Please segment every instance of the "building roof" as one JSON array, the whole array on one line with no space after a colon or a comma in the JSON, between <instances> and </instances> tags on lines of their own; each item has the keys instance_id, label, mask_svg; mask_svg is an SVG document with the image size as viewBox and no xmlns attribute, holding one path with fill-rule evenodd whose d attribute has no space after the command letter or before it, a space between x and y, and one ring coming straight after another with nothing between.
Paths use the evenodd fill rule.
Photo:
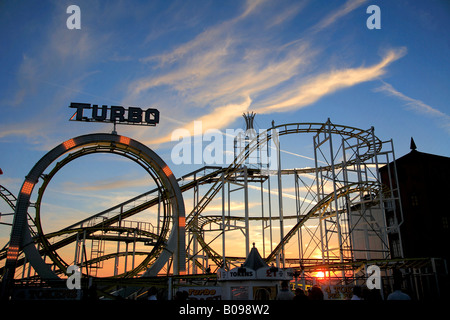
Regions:
<instances>
[{"instance_id":1,"label":"building roof","mask_svg":"<svg viewBox=\"0 0 450 320\"><path fill-rule=\"evenodd\" d=\"M414 149L408 153L397 159L397 160L406 159L413 159L418 158L439 159L445 161L446 161L450 160L450 158L445 156L438 155L421 152Z\"/></svg>"},{"instance_id":2,"label":"building roof","mask_svg":"<svg viewBox=\"0 0 450 320\"><path fill-rule=\"evenodd\" d=\"M431 163L434 165L442 164L446 166L446 165L450 164L450 157L449 157L421 152L413 149L410 152L393 161L389 163L389 166L392 166L394 162L398 165L401 164L406 164L408 163L422 165L422 166ZM381 166L380 171L387 170L386 165L382 167Z\"/></svg>"},{"instance_id":3,"label":"building roof","mask_svg":"<svg viewBox=\"0 0 450 320\"><path fill-rule=\"evenodd\" d=\"M252 269L256 271L257 270L263 267L269 267L269 266L260 255L254 243L253 244L253 248L252 248L243 265L243 267Z\"/></svg>"}]
</instances>

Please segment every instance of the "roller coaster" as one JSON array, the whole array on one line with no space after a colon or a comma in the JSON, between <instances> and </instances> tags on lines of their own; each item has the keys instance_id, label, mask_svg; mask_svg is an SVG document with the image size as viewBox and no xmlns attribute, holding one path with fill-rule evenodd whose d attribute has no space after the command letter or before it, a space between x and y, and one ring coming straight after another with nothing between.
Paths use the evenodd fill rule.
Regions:
<instances>
[{"instance_id":1,"label":"roller coaster","mask_svg":"<svg viewBox=\"0 0 450 320\"><path fill-rule=\"evenodd\" d=\"M79 265L86 278L132 279L170 275L187 276L214 272L219 268L230 269L243 263L250 250L250 241L257 243L266 262L282 267L290 267L304 275L324 270L342 278L353 277L361 268L361 261L391 259L388 233L399 233L398 221L387 224L385 211L396 211L399 194L394 172L382 181L379 168L395 160L393 140L383 141L375 136L373 127L367 130L335 124L328 119L325 123L294 123L274 125L262 134L245 137L245 147L236 151L233 162L227 166L204 166L177 179L164 161L149 148L130 138L114 134L89 134L65 141L50 151L35 165L27 176L17 197L2 186L0 193L15 220L5 224L12 229L10 241L1 245L0 257L3 282L21 279L30 281L66 279L68 265ZM42 202L47 186L60 169L78 158L95 153L103 153L119 155L140 165L154 181L154 188L144 193L55 231L45 233L41 215ZM312 136L314 166L299 168L282 168L282 136ZM278 161L275 169L260 159L275 155ZM109 262L112 266L107 273L105 265ZM235 203L240 204L240 210L232 208ZM393 212L394 219L402 213Z\"/></svg>"}]
</instances>

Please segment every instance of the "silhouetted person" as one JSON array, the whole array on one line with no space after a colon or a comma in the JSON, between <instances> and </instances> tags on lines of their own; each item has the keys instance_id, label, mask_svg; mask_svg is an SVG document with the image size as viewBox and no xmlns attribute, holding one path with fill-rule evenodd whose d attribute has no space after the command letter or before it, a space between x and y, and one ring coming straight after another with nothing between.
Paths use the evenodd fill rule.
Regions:
<instances>
[{"instance_id":1,"label":"silhouetted person","mask_svg":"<svg viewBox=\"0 0 450 320\"><path fill-rule=\"evenodd\" d=\"M310 290L308 296L308 300L324 300L324 295L321 289L321 288L316 285L314 285Z\"/></svg>"},{"instance_id":2,"label":"silhouetted person","mask_svg":"<svg viewBox=\"0 0 450 320\"><path fill-rule=\"evenodd\" d=\"M353 295L351 299L352 300L363 300L362 293L362 288L359 286L354 286L353 289Z\"/></svg>"},{"instance_id":3,"label":"silhouetted person","mask_svg":"<svg viewBox=\"0 0 450 320\"><path fill-rule=\"evenodd\" d=\"M177 291L175 295L174 300L183 301L188 299L188 293L185 291Z\"/></svg>"},{"instance_id":4,"label":"silhouetted person","mask_svg":"<svg viewBox=\"0 0 450 320\"><path fill-rule=\"evenodd\" d=\"M402 283L402 275L400 271L396 269L395 269L393 273L394 278L394 282L393 286L394 292L388 295L387 300L411 300L410 296L405 293L401 291Z\"/></svg>"},{"instance_id":5,"label":"silhouetted person","mask_svg":"<svg viewBox=\"0 0 450 320\"><path fill-rule=\"evenodd\" d=\"M278 292L276 300L293 300L294 296L294 295L289 288L289 282L287 281L282 281L281 286L281 290Z\"/></svg>"},{"instance_id":6,"label":"silhouetted person","mask_svg":"<svg viewBox=\"0 0 450 320\"><path fill-rule=\"evenodd\" d=\"M295 296L294 296L293 300L302 301L307 301L308 299L308 298L305 294L303 290L300 288L296 288L295 292Z\"/></svg>"},{"instance_id":7,"label":"silhouetted person","mask_svg":"<svg viewBox=\"0 0 450 320\"><path fill-rule=\"evenodd\" d=\"M379 289L370 289L366 288L363 294L364 300L371 301L381 301L383 300Z\"/></svg>"},{"instance_id":8,"label":"silhouetted person","mask_svg":"<svg viewBox=\"0 0 450 320\"><path fill-rule=\"evenodd\" d=\"M151 300L157 300L157 289L155 287L151 287L148 291L148 298L146 299Z\"/></svg>"}]
</instances>

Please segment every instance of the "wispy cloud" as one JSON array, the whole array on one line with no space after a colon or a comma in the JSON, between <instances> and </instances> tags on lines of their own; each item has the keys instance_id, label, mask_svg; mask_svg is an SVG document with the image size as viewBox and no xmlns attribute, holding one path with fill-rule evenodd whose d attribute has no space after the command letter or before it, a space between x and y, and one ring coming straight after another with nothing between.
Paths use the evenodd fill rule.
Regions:
<instances>
[{"instance_id":1,"label":"wispy cloud","mask_svg":"<svg viewBox=\"0 0 450 320\"><path fill-rule=\"evenodd\" d=\"M376 79L386 72L385 68L391 63L400 58L405 54L405 49L391 50L386 55L378 64L368 67L351 68L329 71L315 76L295 90L289 93L280 101L257 110L261 113L286 111L310 105L322 97L330 94L340 89L353 86L357 84Z\"/></svg>"},{"instance_id":2,"label":"wispy cloud","mask_svg":"<svg viewBox=\"0 0 450 320\"><path fill-rule=\"evenodd\" d=\"M365 3L365 0L350 0L331 12L295 40L283 43L271 32L257 32L252 25L249 29L247 20L260 14L270 7L268 2L260 1L248 1L240 14L206 29L191 40L176 47L168 52L143 58L140 62L149 70L148 75L134 80L129 86L129 95L125 101L142 101L160 88L171 91L182 99L184 107L173 108L175 114L189 123L183 127L193 133L193 121L203 121L203 131L212 128L221 129L231 124L245 112L250 109L259 113L284 112L307 106L336 91L379 78L386 72L387 66L403 56L407 50L401 49L388 51L377 64L353 68L349 67L337 67L318 70L315 64L321 50L320 46L313 46L314 39L311 35L331 27L347 15ZM297 14L306 6L306 2L301 2L290 11L284 9L274 12L265 27L283 24L285 18L289 19ZM170 141L170 133L159 131L161 138L157 139L153 136L150 142L157 144Z\"/></svg>"},{"instance_id":3,"label":"wispy cloud","mask_svg":"<svg viewBox=\"0 0 450 320\"><path fill-rule=\"evenodd\" d=\"M231 104L223 106L216 108L211 112L204 115L189 123L181 128L187 131L189 135L193 136L197 133L194 127L195 125L195 121L201 122L202 126L201 127L202 131L198 133L203 133L210 129L218 129L227 127L231 123L236 120L236 115L240 115L247 110L251 103L250 97L247 97L243 103L239 104ZM150 144L158 144L167 142L172 141L172 133L171 133L159 139L153 139L147 142Z\"/></svg>"},{"instance_id":4,"label":"wispy cloud","mask_svg":"<svg viewBox=\"0 0 450 320\"><path fill-rule=\"evenodd\" d=\"M405 102L405 104L409 110L434 118L440 121L442 127L450 134L450 116L439 110L427 104L420 100L412 98L402 93L397 90L390 84L382 81L383 85L375 89L376 92L383 92L391 96L393 96Z\"/></svg>"},{"instance_id":5,"label":"wispy cloud","mask_svg":"<svg viewBox=\"0 0 450 320\"><path fill-rule=\"evenodd\" d=\"M223 36L233 30L237 24L257 10L266 0L258 0L250 1L251 0L245 2L244 8L242 13L234 18L225 21L207 29L199 34L192 40L180 45L176 48L173 51L158 55L151 55L141 59L142 62L158 62L159 67L174 63L187 56L191 56L193 53L197 54L202 52L213 44L221 44L219 40L223 40Z\"/></svg>"},{"instance_id":6,"label":"wispy cloud","mask_svg":"<svg viewBox=\"0 0 450 320\"><path fill-rule=\"evenodd\" d=\"M148 69L148 75L136 79L129 84L129 95L123 100L129 102L144 101L146 97L153 97L159 88L169 90L173 96L179 96L183 102L183 106L175 107L171 106L173 118L185 119L183 128L193 132L193 120L204 122L203 131L213 128L222 129L229 125L249 109L253 99L267 90L271 90L298 75L302 68L310 63L315 51L310 49L307 42L297 42L280 45L278 39L267 33L260 33L255 37L255 25L249 29L242 25L268 3L264 1L248 1L240 14L225 21L206 29L191 40L178 46L166 53L148 56L140 60L144 67ZM275 15L280 19L294 16L303 6L297 5L290 13L283 9ZM151 136L149 143L156 144L170 141L170 134L167 130L158 140ZM273 20L274 25L283 22Z\"/></svg>"},{"instance_id":7,"label":"wispy cloud","mask_svg":"<svg viewBox=\"0 0 450 320\"><path fill-rule=\"evenodd\" d=\"M336 23L340 19L359 7L363 4L367 2L367 0L349 0L338 9L333 11L329 14L323 18L315 25L311 29L310 33L316 33L325 29Z\"/></svg>"},{"instance_id":8,"label":"wispy cloud","mask_svg":"<svg viewBox=\"0 0 450 320\"><path fill-rule=\"evenodd\" d=\"M310 105L322 97L333 93L340 89L349 87L378 78L385 73L387 66L403 55L401 50L391 50L379 63L369 67L321 69L317 68L318 55L322 50L311 35L332 27L340 20L363 4L363 0L349 0L333 10L296 38L279 39L279 33L270 30L286 27L288 22L309 6L307 0L286 6L277 6L268 1L244 1L240 11L228 19L207 27L184 43L179 43L166 52L151 51L138 60L128 56L127 62L140 68L138 76L130 75L126 80L126 92L121 103L141 105L150 101L168 101L163 116L176 125L156 128L150 137L141 130L137 135L143 142L155 144L170 141L170 131L177 126L193 131L193 121L203 121L203 131L211 128L222 129L229 126L245 112L251 109L260 113L271 112L283 112ZM54 105L59 106L68 96L67 92L84 93L79 70L84 70L84 74L93 74L96 70L89 70L90 62L98 60L101 54L97 49L112 36L107 34L102 36L95 32L73 32L69 34L65 28L54 28L54 32L48 34L43 46L32 56L24 56L19 76L21 83L11 101L17 104L31 94L38 82L64 83L64 87L53 85L60 93L54 96ZM33 130L3 127L0 136L15 135L30 135ZM48 27L64 25L65 15L56 18ZM64 66L67 72L77 76L63 77L59 70ZM49 128L43 120L42 135L49 134ZM119 4L113 13L123 8ZM271 17L262 23L262 17ZM70 78L70 82L61 81ZM111 57L118 57L116 52ZM51 108L46 113L54 112Z\"/></svg>"},{"instance_id":9,"label":"wispy cloud","mask_svg":"<svg viewBox=\"0 0 450 320\"><path fill-rule=\"evenodd\" d=\"M241 30L238 23L239 19L234 19L206 30L192 40L176 48L172 51L164 54L143 58L144 62L157 62L156 68L150 70L148 76L137 79L129 85L130 96L126 99L132 101L137 96L153 88L166 85L177 92L181 93L190 101L203 104L219 101L229 103L230 96L243 97L275 86L288 80L298 73L300 67L308 63L314 52L306 50L308 46L307 42L281 46L277 44L270 45L269 39L267 46L256 45L263 39L251 37L251 32L247 33Z\"/></svg>"},{"instance_id":10,"label":"wispy cloud","mask_svg":"<svg viewBox=\"0 0 450 320\"><path fill-rule=\"evenodd\" d=\"M65 107L74 95L83 93L84 83L97 71L89 68L92 64L99 57L109 35L101 34L92 30L88 32L75 32L66 28L67 14L56 14L45 18L35 17L45 21L39 21L39 27L33 34L33 39L23 40L31 43L23 52L16 69L12 69L9 74L13 89L7 97L2 97L0 104L3 110L13 113L28 107L27 112L22 112L20 119L15 119L14 124L3 124L0 128L0 138L11 136L19 136L27 138L27 141L41 148L47 149L60 141L61 136L55 138L55 132L61 132L61 123L57 124L55 120L62 115L61 110L66 111ZM50 10L65 13L67 5L55 2L53 5L49 5ZM87 9L83 14L84 19L88 20L89 13ZM34 25L35 21L30 21L30 25Z\"/></svg>"}]
</instances>

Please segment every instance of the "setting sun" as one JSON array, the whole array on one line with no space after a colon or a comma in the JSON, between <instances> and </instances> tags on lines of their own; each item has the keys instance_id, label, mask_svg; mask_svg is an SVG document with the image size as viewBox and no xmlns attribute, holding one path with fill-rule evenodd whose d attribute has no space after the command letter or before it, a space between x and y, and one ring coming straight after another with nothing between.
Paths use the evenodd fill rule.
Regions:
<instances>
[{"instance_id":1,"label":"setting sun","mask_svg":"<svg viewBox=\"0 0 450 320\"><path fill-rule=\"evenodd\" d=\"M314 277L320 279L327 277L329 277L329 273L327 270L326 272L322 271L317 271L319 272L315 272L311 275Z\"/></svg>"}]
</instances>

